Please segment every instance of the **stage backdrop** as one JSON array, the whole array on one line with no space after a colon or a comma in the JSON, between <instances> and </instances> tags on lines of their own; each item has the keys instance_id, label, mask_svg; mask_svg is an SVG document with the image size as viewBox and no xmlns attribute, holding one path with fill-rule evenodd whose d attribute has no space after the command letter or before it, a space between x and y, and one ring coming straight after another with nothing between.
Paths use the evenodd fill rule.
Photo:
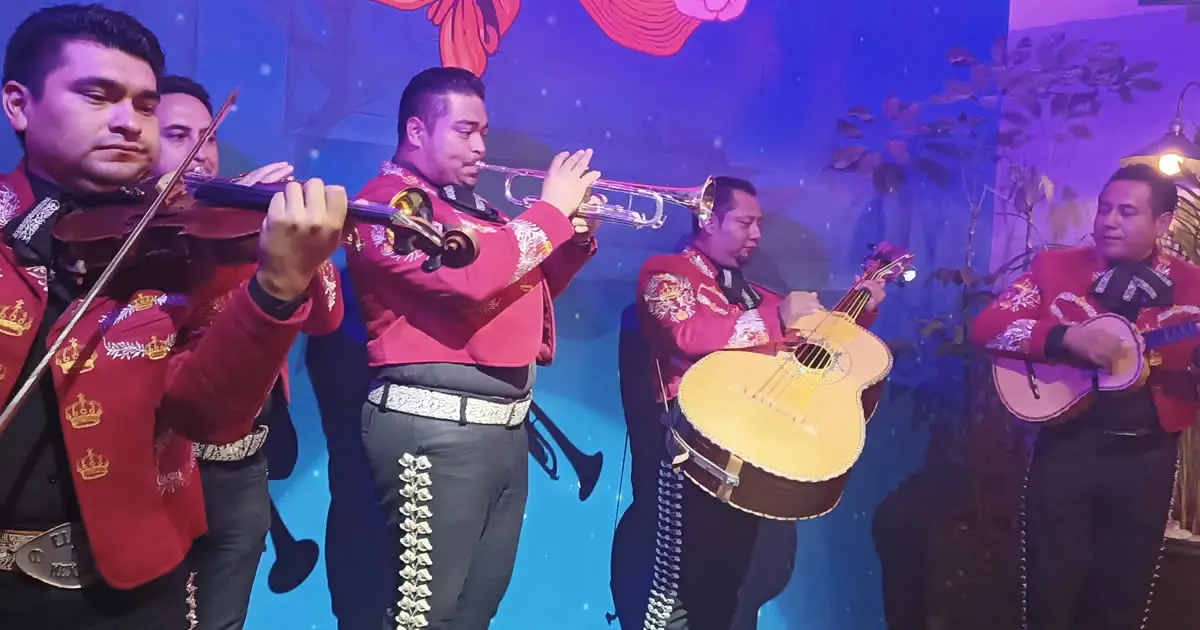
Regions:
<instances>
[{"instance_id":1,"label":"stage backdrop","mask_svg":"<svg viewBox=\"0 0 1200 630\"><path fill-rule=\"evenodd\" d=\"M984 186L994 182L997 99L964 96L975 80L969 62L1006 49L1008 2L729 0L126 0L107 3L135 14L157 32L168 52L169 72L196 77L220 100L235 86L242 99L219 133L226 176L272 160L292 160L299 174L360 187L392 153L396 139L395 107L407 78L431 64L461 65L481 74L489 86L489 161L542 169L557 150L594 147L594 165L610 178L674 186L698 186L710 173L748 177L758 186L768 215L764 243L750 275L776 290L819 290L829 305L849 286L871 244L885 239L915 251L923 276L903 289L894 286L875 331L895 345L897 362L890 394L870 426L868 446L835 513L810 522L768 526L738 624L742 629L863 630L883 627L883 572L891 570L892 608L924 595L926 552L908 541L928 523L923 504L892 493L925 462L927 437L954 415L928 412L933 397L952 410L962 397L960 285L967 268L987 269L992 217ZM637 627L646 576L645 523L634 517L627 423L654 422L643 403L649 383L627 315L638 269L645 257L673 249L688 232L687 214L674 208L664 229L652 232L605 225L599 254L558 301L559 359L538 375L529 501L515 577L493 628L526 630ZM293 399L289 416L272 420L271 489L277 513L251 602L250 629L367 629L381 599L380 539L359 441L358 410L364 391L361 323L352 307L340 332L324 338L300 339L292 355ZM962 493L961 479L936 473L920 492L952 501ZM0 28L6 37L24 15L45 2L6 0ZM0 133L0 153L6 168L20 157L13 137ZM875 508L891 494L899 518L877 519ZM485 176L480 191L502 203L500 180Z\"/></svg>"}]
</instances>

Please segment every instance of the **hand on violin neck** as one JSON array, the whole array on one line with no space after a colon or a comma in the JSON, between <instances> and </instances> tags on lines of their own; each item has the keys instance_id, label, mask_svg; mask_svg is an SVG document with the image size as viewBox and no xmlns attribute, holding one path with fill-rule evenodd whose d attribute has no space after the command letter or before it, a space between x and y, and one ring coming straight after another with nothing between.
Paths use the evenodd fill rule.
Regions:
<instances>
[{"instance_id":1,"label":"hand on violin neck","mask_svg":"<svg viewBox=\"0 0 1200 630\"><path fill-rule=\"evenodd\" d=\"M327 186L319 179L310 179L304 185L290 181L281 192L275 194L271 201L259 240L259 267L257 273L258 282L267 293L281 300L291 301L304 294L321 264L339 248L348 204L346 190L340 186Z\"/></svg>"}]
</instances>

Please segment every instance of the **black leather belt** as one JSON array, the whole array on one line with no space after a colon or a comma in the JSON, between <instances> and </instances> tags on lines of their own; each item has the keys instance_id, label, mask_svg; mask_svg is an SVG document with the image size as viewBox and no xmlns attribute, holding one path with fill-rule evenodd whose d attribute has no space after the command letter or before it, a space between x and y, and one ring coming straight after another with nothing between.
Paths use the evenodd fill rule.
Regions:
<instances>
[{"instance_id":1,"label":"black leather belt","mask_svg":"<svg viewBox=\"0 0 1200 630\"><path fill-rule=\"evenodd\" d=\"M101 578L95 567L82 526L77 523L64 523L43 532L20 530L0 530L0 571L20 572L36 580L57 588L70 589L79 589L101 583Z\"/></svg>"}]
</instances>

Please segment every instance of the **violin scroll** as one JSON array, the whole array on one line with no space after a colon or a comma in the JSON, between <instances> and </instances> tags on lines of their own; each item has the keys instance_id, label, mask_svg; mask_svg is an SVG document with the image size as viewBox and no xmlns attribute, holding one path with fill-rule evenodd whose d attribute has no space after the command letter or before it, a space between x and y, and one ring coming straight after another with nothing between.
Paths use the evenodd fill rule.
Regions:
<instances>
[{"instance_id":1,"label":"violin scroll","mask_svg":"<svg viewBox=\"0 0 1200 630\"><path fill-rule=\"evenodd\" d=\"M394 251L401 256L406 255L418 248L416 240L423 235L420 231L410 229L413 222L428 224L431 230L437 231L432 219L432 203L428 193L416 186L399 191L387 205L397 211L387 221L395 227L411 230L401 236L397 235L392 245ZM420 248L428 254L429 258L422 266L423 271L432 272L443 265L450 268L462 268L475 261L479 253L477 239L469 232L459 229L449 229L441 232L437 251L429 251L425 248Z\"/></svg>"}]
</instances>

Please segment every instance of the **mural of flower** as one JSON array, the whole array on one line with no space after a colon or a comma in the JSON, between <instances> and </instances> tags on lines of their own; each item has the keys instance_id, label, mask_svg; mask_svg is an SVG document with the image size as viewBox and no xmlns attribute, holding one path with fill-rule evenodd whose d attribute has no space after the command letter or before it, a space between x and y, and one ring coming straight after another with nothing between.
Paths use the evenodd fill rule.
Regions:
<instances>
[{"instance_id":1,"label":"mural of flower","mask_svg":"<svg viewBox=\"0 0 1200 630\"><path fill-rule=\"evenodd\" d=\"M439 43L442 65L448 67L462 67L481 77L484 72L489 58L497 52L502 37L511 26L520 8L520 0L374 0L377 2L400 10L411 11L428 7L427 15L429 20L440 29Z\"/></svg>"},{"instance_id":2,"label":"mural of flower","mask_svg":"<svg viewBox=\"0 0 1200 630\"><path fill-rule=\"evenodd\" d=\"M748 0L580 0L584 7L604 32L615 42L627 48L655 56L670 56L678 53L691 35L704 21L729 21L741 15L746 7Z\"/></svg>"}]
</instances>

